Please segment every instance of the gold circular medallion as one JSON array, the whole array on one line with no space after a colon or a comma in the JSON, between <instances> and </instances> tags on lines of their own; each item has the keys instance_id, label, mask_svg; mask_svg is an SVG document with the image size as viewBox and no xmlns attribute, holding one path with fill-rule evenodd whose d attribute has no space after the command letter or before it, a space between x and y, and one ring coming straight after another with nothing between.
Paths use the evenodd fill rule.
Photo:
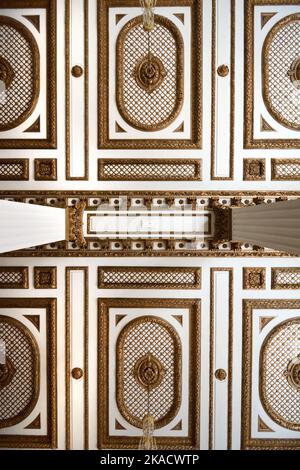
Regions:
<instances>
[{"instance_id":1,"label":"gold circular medallion","mask_svg":"<svg viewBox=\"0 0 300 470\"><path fill-rule=\"evenodd\" d=\"M77 65L75 65L74 67L73 65L71 72L74 77L77 78L81 77L83 74L83 68L81 66Z\"/></svg>"},{"instance_id":2,"label":"gold circular medallion","mask_svg":"<svg viewBox=\"0 0 300 470\"><path fill-rule=\"evenodd\" d=\"M160 86L166 75L166 72L163 64L161 60L150 53L141 59L137 64L134 71L134 76L136 81L139 86L149 93L153 92L157 88Z\"/></svg>"},{"instance_id":3,"label":"gold circular medallion","mask_svg":"<svg viewBox=\"0 0 300 470\"><path fill-rule=\"evenodd\" d=\"M148 355L144 356L137 361L134 368L134 375L138 383L144 388L148 388L152 389L158 387L163 379L165 375L165 371L160 361L155 357L151 354L146 354Z\"/></svg>"},{"instance_id":4,"label":"gold circular medallion","mask_svg":"<svg viewBox=\"0 0 300 470\"><path fill-rule=\"evenodd\" d=\"M72 371L72 377L76 380L77 380L83 377L83 370L80 368L73 368Z\"/></svg>"},{"instance_id":5,"label":"gold circular medallion","mask_svg":"<svg viewBox=\"0 0 300 470\"><path fill-rule=\"evenodd\" d=\"M218 75L222 77L226 77L229 73L229 67L227 65L223 64L219 66L217 70Z\"/></svg>"},{"instance_id":6,"label":"gold circular medallion","mask_svg":"<svg viewBox=\"0 0 300 470\"><path fill-rule=\"evenodd\" d=\"M215 372L215 378L220 381L224 381L227 377L227 374L225 370L223 369L217 369Z\"/></svg>"}]
</instances>

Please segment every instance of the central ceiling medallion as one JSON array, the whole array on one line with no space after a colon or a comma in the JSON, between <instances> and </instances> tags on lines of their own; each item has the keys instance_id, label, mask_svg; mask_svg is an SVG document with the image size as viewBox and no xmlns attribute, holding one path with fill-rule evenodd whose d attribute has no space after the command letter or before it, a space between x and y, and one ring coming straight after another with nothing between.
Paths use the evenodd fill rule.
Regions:
<instances>
[{"instance_id":1,"label":"central ceiling medallion","mask_svg":"<svg viewBox=\"0 0 300 470\"><path fill-rule=\"evenodd\" d=\"M155 57L152 53L150 53L141 59L137 64L134 71L134 76L137 83L140 87L149 93L153 92L157 88L161 85L166 75L166 71L162 62L159 58Z\"/></svg>"},{"instance_id":2,"label":"central ceiling medallion","mask_svg":"<svg viewBox=\"0 0 300 470\"><path fill-rule=\"evenodd\" d=\"M0 364L0 389L6 387L12 380L15 373L15 369L11 361L7 356L5 364Z\"/></svg>"},{"instance_id":3,"label":"central ceiling medallion","mask_svg":"<svg viewBox=\"0 0 300 470\"><path fill-rule=\"evenodd\" d=\"M144 388L150 390L155 388L159 386L163 379L165 375L165 370L160 361L156 357L149 353L145 356L141 357L136 363L134 367L134 374L135 378L139 384Z\"/></svg>"},{"instance_id":4,"label":"central ceiling medallion","mask_svg":"<svg viewBox=\"0 0 300 470\"><path fill-rule=\"evenodd\" d=\"M298 57L292 64L290 69L288 72L288 74L292 83L295 88L300 89L300 57Z\"/></svg>"},{"instance_id":5,"label":"central ceiling medallion","mask_svg":"<svg viewBox=\"0 0 300 470\"><path fill-rule=\"evenodd\" d=\"M289 384L292 388L294 388L300 392L300 353L298 356L292 359L289 363L287 367L287 369L284 373L285 377L286 377Z\"/></svg>"}]
</instances>

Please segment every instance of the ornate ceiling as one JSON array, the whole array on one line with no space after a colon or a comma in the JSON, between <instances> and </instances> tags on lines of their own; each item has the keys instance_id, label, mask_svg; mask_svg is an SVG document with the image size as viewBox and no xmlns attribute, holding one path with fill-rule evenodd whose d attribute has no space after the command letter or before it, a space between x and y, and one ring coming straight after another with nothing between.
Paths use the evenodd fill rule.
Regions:
<instances>
[{"instance_id":1,"label":"ornate ceiling","mask_svg":"<svg viewBox=\"0 0 300 470\"><path fill-rule=\"evenodd\" d=\"M149 409L155 420L154 434L159 449L300 449L299 391L300 267L297 257L271 249L231 240L229 209L300 198L299 119L299 62L300 8L297 0L157 0L154 31L145 33L139 0L0 0L0 199L73 210L84 202L84 245L71 238L0 255L0 448L137 449L142 435L143 420ZM159 218L181 214L184 206L202 223L202 237L165 236L159 231L149 238L150 229L129 239L119 231L114 235L97 233L99 213L149 217L151 208ZM146 388L151 377L150 393Z\"/></svg>"}]
</instances>

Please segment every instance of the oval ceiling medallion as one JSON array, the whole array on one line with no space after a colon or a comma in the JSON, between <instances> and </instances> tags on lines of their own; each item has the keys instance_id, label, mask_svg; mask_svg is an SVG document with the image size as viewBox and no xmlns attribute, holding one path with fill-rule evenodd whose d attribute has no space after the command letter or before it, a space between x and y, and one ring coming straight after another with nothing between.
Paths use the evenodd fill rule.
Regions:
<instances>
[{"instance_id":1,"label":"oval ceiling medallion","mask_svg":"<svg viewBox=\"0 0 300 470\"><path fill-rule=\"evenodd\" d=\"M300 130L300 115L299 111L300 93L300 84L299 80L300 76L299 46L300 28L300 14L294 14L286 17L276 23L267 35L264 44L262 52L262 89L264 101L267 109L273 118L282 125L293 130Z\"/></svg>"},{"instance_id":2,"label":"oval ceiling medallion","mask_svg":"<svg viewBox=\"0 0 300 470\"><path fill-rule=\"evenodd\" d=\"M155 27L149 34L144 30L142 16L136 17L125 24L117 39L116 60L116 97L118 109L123 119L131 126L139 130L151 132L166 128L176 119L182 109L184 94L183 90L184 50L183 38L175 24L165 17L155 14Z\"/></svg>"},{"instance_id":3,"label":"oval ceiling medallion","mask_svg":"<svg viewBox=\"0 0 300 470\"><path fill-rule=\"evenodd\" d=\"M21 22L6 16L0 16L0 82L2 82L0 97L0 131L6 131L14 128L25 122L27 118L31 115L37 103L39 94L39 51L35 39L31 33Z\"/></svg>"},{"instance_id":4,"label":"oval ceiling medallion","mask_svg":"<svg viewBox=\"0 0 300 470\"><path fill-rule=\"evenodd\" d=\"M177 415L181 402L182 364L182 348L180 339L174 327L166 321L155 316L143 316L131 321L123 328L118 337L116 355L117 370L116 375L116 394L118 409L126 421L137 428L143 428L143 418L150 413L155 419L155 428L160 428L166 425Z\"/></svg>"},{"instance_id":5,"label":"oval ceiling medallion","mask_svg":"<svg viewBox=\"0 0 300 470\"><path fill-rule=\"evenodd\" d=\"M39 353L36 341L29 329L22 323L11 317L0 315L0 338L5 344L5 364L1 364L0 369L0 428L4 428L13 426L23 421L33 410L36 405L39 394L39 377L40 373L39 368Z\"/></svg>"},{"instance_id":6,"label":"oval ceiling medallion","mask_svg":"<svg viewBox=\"0 0 300 470\"><path fill-rule=\"evenodd\" d=\"M299 350L300 324L300 319L292 319L283 322L273 328L264 341L261 349L260 358L260 394L261 402L266 412L274 422L285 428L300 431L300 418L299 414L300 394L300 358L298 354Z\"/></svg>"}]
</instances>

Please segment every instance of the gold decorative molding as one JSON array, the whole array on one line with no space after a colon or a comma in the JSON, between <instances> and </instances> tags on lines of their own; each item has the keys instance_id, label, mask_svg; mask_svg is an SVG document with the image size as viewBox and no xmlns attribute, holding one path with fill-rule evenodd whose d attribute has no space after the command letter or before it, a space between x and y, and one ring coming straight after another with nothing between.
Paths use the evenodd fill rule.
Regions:
<instances>
[{"instance_id":1,"label":"gold decorative molding","mask_svg":"<svg viewBox=\"0 0 300 470\"><path fill-rule=\"evenodd\" d=\"M213 450L213 435L215 423L214 420L214 405L215 401L214 384L215 378L222 380L227 379L227 407L228 411L227 432L227 448L229 451L232 447L232 409L233 405L232 398L232 385L233 363L233 306L234 300L233 277L233 268L210 268L210 322L209 345L209 420L208 429L209 449ZM229 282L228 309L229 313L228 324L228 368L227 372L221 369L215 371L215 321L214 317L215 305L215 286L214 273L217 272L229 272ZM217 372L217 376L215 376L215 372Z\"/></svg>"},{"instance_id":2,"label":"gold decorative molding","mask_svg":"<svg viewBox=\"0 0 300 470\"><path fill-rule=\"evenodd\" d=\"M75 205L75 207L66 207L66 240L72 241L79 247L85 247L87 243L84 237L83 232L83 215L86 205L85 201L78 201Z\"/></svg>"},{"instance_id":3,"label":"gold decorative molding","mask_svg":"<svg viewBox=\"0 0 300 470\"><path fill-rule=\"evenodd\" d=\"M7 98L1 107L0 114L0 130L1 132L16 128L25 121L32 113L36 106L38 101L40 82L40 59L38 46L34 37L30 31L19 21L11 17L5 16L0 16L0 28L4 26L3 36L3 40L6 44L5 52L1 52L7 57L0 56L0 76L6 85ZM8 53L10 49L10 39L7 30L23 39L18 41L18 57L14 56ZM21 59L29 64L27 73L19 69L18 63ZM16 101L19 102L20 112L15 105ZM11 116L9 120L6 117Z\"/></svg>"},{"instance_id":4,"label":"gold decorative molding","mask_svg":"<svg viewBox=\"0 0 300 470\"><path fill-rule=\"evenodd\" d=\"M189 404L188 408L189 418L188 436L184 437L171 437L173 431L170 431L170 436L157 438L158 449L199 449L199 441L200 431L199 429L200 391L200 304L199 300L165 299L98 299L99 330L98 376L98 448L103 448L108 449L112 448L119 449L134 449L138 447L139 437L133 437L124 435L120 436L112 436L109 434L108 421L108 402L110 393L108 382L109 369L108 356L109 334L108 325L110 308L124 307L129 308L185 308L189 308L190 334L189 355L190 359L189 366ZM157 317L148 317L153 319L162 321L162 319ZM168 323L163 321L163 324Z\"/></svg>"},{"instance_id":5,"label":"gold decorative molding","mask_svg":"<svg viewBox=\"0 0 300 470\"><path fill-rule=\"evenodd\" d=\"M185 289L201 289L201 268L155 267L138 267L98 267L98 288L101 289Z\"/></svg>"},{"instance_id":6,"label":"gold decorative molding","mask_svg":"<svg viewBox=\"0 0 300 470\"><path fill-rule=\"evenodd\" d=\"M127 131L122 128L118 123L119 122L115 122L115 131L119 133L126 133ZM99 164L99 159L98 162Z\"/></svg>"},{"instance_id":7,"label":"gold decorative molding","mask_svg":"<svg viewBox=\"0 0 300 470\"><path fill-rule=\"evenodd\" d=\"M40 181L56 181L57 179L57 159L35 159L34 162L34 176L35 180Z\"/></svg>"},{"instance_id":8,"label":"gold decorative molding","mask_svg":"<svg viewBox=\"0 0 300 470\"><path fill-rule=\"evenodd\" d=\"M37 289L56 289L57 287L57 268L55 267L34 267L34 288Z\"/></svg>"},{"instance_id":9,"label":"gold decorative molding","mask_svg":"<svg viewBox=\"0 0 300 470\"><path fill-rule=\"evenodd\" d=\"M236 9L235 0L230 1L231 16L230 49L230 65L221 65L221 69L217 67L217 9L216 0L212 0L212 23L211 27L212 31L211 44L211 52L212 56L211 67L211 74L212 78L211 93L212 106L211 113L211 149L210 153L211 161L210 176L211 180L234 180L234 146L235 124L235 53ZM217 95L216 93L217 87L216 79L217 81L216 71L222 74L227 73L227 67L230 72L230 144L229 155L230 153L230 161L229 163L230 169L228 177L223 177L215 176L216 158L216 117Z\"/></svg>"},{"instance_id":10,"label":"gold decorative molding","mask_svg":"<svg viewBox=\"0 0 300 470\"><path fill-rule=\"evenodd\" d=\"M260 375L260 400L266 412L274 422L287 429L298 431L300 430L300 418L297 412L298 396L300 389L300 360L298 354L299 349L300 317L281 322L275 326L269 333L264 341L260 351L260 361L259 365Z\"/></svg>"},{"instance_id":11,"label":"gold decorative molding","mask_svg":"<svg viewBox=\"0 0 300 470\"><path fill-rule=\"evenodd\" d=\"M293 86L291 86L290 95L290 100L287 100L287 92L286 87L293 78L293 76L296 80L297 73L297 64L299 64L299 57L297 63L294 60L290 69L284 71L284 78L290 75L290 81L287 77L287 84L281 82L283 80L277 79L276 72L273 67L270 66L271 47L276 35L284 28L294 23L298 23L300 19L300 14L296 13L283 18L274 25L266 37L262 50L262 75L263 85L262 90L264 102L267 109L271 116L280 124L290 129L300 130L300 121L298 118L295 122L286 116L286 109L290 107L295 99L292 92L293 90ZM275 86L274 81L277 81L282 84L282 89L277 91L282 95L276 103L271 91ZM288 47L298 49L298 44L297 39L294 45L286 38L288 42ZM279 57L275 64L277 68L282 62L282 58ZM279 51L287 47L285 42L280 46ZM297 105L294 104L294 114L298 111ZM296 67L295 71L293 72L293 67Z\"/></svg>"},{"instance_id":12,"label":"gold decorative molding","mask_svg":"<svg viewBox=\"0 0 300 470\"><path fill-rule=\"evenodd\" d=\"M35 315L29 314L31 315L24 315L24 317L30 321L36 328L39 332L40 330L40 317L39 315Z\"/></svg>"},{"instance_id":13,"label":"gold decorative molding","mask_svg":"<svg viewBox=\"0 0 300 470\"><path fill-rule=\"evenodd\" d=\"M265 289L266 287L266 268L248 267L244 267L243 270L243 289Z\"/></svg>"},{"instance_id":14,"label":"gold decorative molding","mask_svg":"<svg viewBox=\"0 0 300 470\"><path fill-rule=\"evenodd\" d=\"M89 447L89 292L89 268L85 266L72 267L66 267L65 274L65 348L66 352L65 361L65 374L66 396L65 425L66 449L71 450L71 387L70 382L73 371L75 375L74 380L83 377L84 383L84 447L86 451ZM72 314L71 307L71 285L70 276L72 271L82 271L84 275L84 342L83 346L84 354L84 372L80 369L76 368L72 370L71 367L71 318Z\"/></svg>"},{"instance_id":15,"label":"gold decorative molding","mask_svg":"<svg viewBox=\"0 0 300 470\"><path fill-rule=\"evenodd\" d=\"M50 298L0 298L0 309L33 309L45 309L46 322L47 326L45 345L47 352L46 374L47 380L47 430L45 434L39 435L34 435L0 434L0 448L57 448L57 423L56 366L57 357L56 356L56 299ZM23 334L32 341L35 361L39 361L38 351L38 347L34 338L27 328L18 321L11 317L7 317L10 323L13 323L24 328ZM40 379L39 365L37 363L35 375L33 373L34 394L35 398L31 405L31 409L27 410L26 415L28 416L34 407L39 393ZM20 416L21 421L26 418ZM1 423L0 427L4 427Z\"/></svg>"},{"instance_id":16,"label":"gold decorative molding","mask_svg":"<svg viewBox=\"0 0 300 470\"><path fill-rule=\"evenodd\" d=\"M273 267L275 268L271 268L271 289L300 289L300 268L295 268L291 267L285 268L279 268Z\"/></svg>"},{"instance_id":17,"label":"gold decorative molding","mask_svg":"<svg viewBox=\"0 0 300 470\"><path fill-rule=\"evenodd\" d=\"M252 403L252 376L253 372L252 368L253 342L253 310L278 309L284 310L291 309L295 309L295 314L300 307L300 300L289 299L291 300L281 299L272 300L266 299L244 299L243 304L243 347L242 370L242 420L241 427L242 431L241 442L241 450L295 450L300 449L300 440L287 438L262 438L252 437L251 417ZM262 375L260 375L260 391L261 389ZM272 334L273 329L267 338ZM274 420L273 415L271 418Z\"/></svg>"},{"instance_id":18,"label":"gold decorative molding","mask_svg":"<svg viewBox=\"0 0 300 470\"><path fill-rule=\"evenodd\" d=\"M216 221L216 227L222 228L217 219L219 211L230 229L230 207L245 207L250 204L257 204L264 203L271 199L278 202L289 197L300 197L300 191L171 191L165 192L159 191L44 191L0 191L0 198L14 200L20 202L28 202L56 207L68 208L67 213L67 222L69 209L73 209L77 199L87 202L87 210L95 212L99 204L108 204L116 208L114 202L127 197L127 207L137 209L135 201L139 201L149 209L153 203L155 207L164 207L167 211L173 206L175 199L188 203L195 209L199 207L209 208L215 213ZM282 252L267 250L257 246L244 247L242 243L231 241L229 246L228 238L223 238L230 249L222 250L222 242L217 244L218 236L227 237L229 232L222 229L221 231L215 230L214 238L201 246L194 246L195 240L169 239L137 239L133 241L126 239L116 239L108 240L91 237L87 239L87 244L79 248L77 243L69 244L63 241L30 249L1 254L1 257L59 257L63 256L86 257L121 257L125 256L142 257L190 256L199 257L296 257L293 255ZM66 240L68 239L69 229L66 229ZM207 199L205 206L200 204ZM118 243L118 249L114 246Z\"/></svg>"},{"instance_id":19,"label":"gold decorative molding","mask_svg":"<svg viewBox=\"0 0 300 470\"><path fill-rule=\"evenodd\" d=\"M182 13L175 13L174 16L176 16L184 25L185 15Z\"/></svg>"},{"instance_id":20,"label":"gold decorative molding","mask_svg":"<svg viewBox=\"0 0 300 470\"><path fill-rule=\"evenodd\" d=\"M274 432L262 419L259 415L258 418L258 432Z\"/></svg>"},{"instance_id":21,"label":"gold decorative molding","mask_svg":"<svg viewBox=\"0 0 300 470\"><path fill-rule=\"evenodd\" d=\"M133 426L139 428L143 428L143 422L140 416L141 411L135 411L136 406L132 399L135 395L142 408L142 404L147 405L147 394L145 378L145 368L150 368L154 379L149 390L157 389L152 397L154 403L152 413L155 418L155 427L160 428L165 426L175 418L181 405L182 361L182 344L177 332L167 321L155 316L143 316L130 321L121 331L118 337L116 348L116 400L118 409L125 420ZM164 363L144 348L151 348L151 335L155 335L155 343L161 344L162 348L160 354ZM137 340L132 339L137 333L144 338L142 348L133 347ZM133 371L133 379L129 381L128 364L136 360ZM140 299L140 307L143 308L143 299ZM168 364L169 369L167 371L164 364ZM148 410L146 406L144 411L145 415ZM168 354L172 354L171 362ZM160 349L154 348L157 353ZM131 344L130 351L127 347ZM134 386L136 381L138 387ZM147 366L148 361L151 365Z\"/></svg>"},{"instance_id":22,"label":"gold decorative molding","mask_svg":"<svg viewBox=\"0 0 300 470\"><path fill-rule=\"evenodd\" d=\"M198 181L202 179L202 160L184 159L98 159L98 180L111 181L121 180L130 181Z\"/></svg>"},{"instance_id":23,"label":"gold decorative molding","mask_svg":"<svg viewBox=\"0 0 300 470\"><path fill-rule=\"evenodd\" d=\"M260 128L261 132L271 132L269 131L273 132L275 131L267 121L261 116L260 121Z\"/></svg>"},{"instance_id":24,"label":"gold decorative molding","mask_svg":"<svg viewBox=\"0 0 300 470\"><path fill-rule=\"evenodd\" d=\"M40 115L36 120L30 127L23 131L27 133L32 132L40 132Z\"/></svg>"},{"instance_id":25,"label":"gold decorative molding","mask_svg":"<svg viewBox=\"0 0 300 470\"><path fill-rule=\"evenodd\" d=\"M40 16L38 15L23 15L24 19L25 18L32 23L38 32L40 32Z\"/></svg>"},{"instance_id":26,"label":"gold decorative molding","mask_svg":"<svg viewBox=\"0 0 300 470\"><path fill-rule=\"evenodd\" d=\"M66 172L65 176L66 180L80 181L81 180L87 181L89 178L89 0L84 0L84 62L83 67L76 65L71 68L71 64L70 60L71 54L71 0L65 0L65 76L66 98L65 111L66 115L65 126L65 132L66 168ZM74 78L78 78L84 74L84 150L84 175L79 177L71 176L71 107L71 92L70 71Z\"/></svg>"},{"instance_id":27,"label":"gold decorative molding","mask_svg":"<svg viewBox=\"0 0 300 470\"><path fill-rule=\"evenodd\" d=\"M215 217L214 228L215 229L214 234L213 240L216 245L224 241L228 241L232 239L231 232L231 209L227 207L222 207L221 205L215 204L215 201L213 201L213 209Z\"/></svg>"},{"instance_id":28,"label":"gold decorative molding","mask_svg":"<svg viewBox=\"0 0 300 470\"><path fill-rule=\"evenodd\" d=\"M25 427L25 429L41 429L41 418L40 413L32 422Z\"/></svg>"},{"instance_id":29,"label":"gold decorative molding","mask_svg":"<svg viewBox=\"0 0 300 470\"><path fill-rule=\"evenodd\" d=\"M248 159L244 159L243 179L246 181L258 181L265 180L266 175L265 174L265 159L252 159L246 158Z\"/></svg>"},{"instance_id":30,"label":"gold decorative molding","mask_svg":"<svg viewBox=\"0 0 300 470\"><path fill-rule=\"evenodd\" d=\"M34 337L30 331L24 324L12 317L0 315L1 331L1 339L5 342L6 364L1 364L0 371L1 406L2 410L1 415L6 415L6 418L0 420L0 429L7 428L20 423L27 418L36 406L40 391L40 355L38 346ZM18 345L15 344L16 332L19 339ZM5 407L9 409L9 413L3 413ZM22 393L20 395L20 389L22 389Z\"/></svg>"},{"instance_id":31,"label":"gold decorative molding","mask_svg":"<svg viewBox=\"0 0 300 470\"><path fill-rule=\"evenodd\" d=\"M279 148L283 149L294 148L298 148L299 146L300 139L285 139L287 138L267 139L258 139L254 138L254 88L255 84L254 77L254 46L255 42L254 31L254 10L255 6L268 5L268 6L277 5L287 5L283 0L271 0L267 1L263 0L247 0L244 7L245 15L245 76L245 94L244 117L244 149L266 149ZM298 0L289 0L289 5L298 5ZM268 59L266 53L262 51L262 59L264 62ZM266 102L266 91L267 87L263 86L263 92ZM268 73L265 67L262 67L265 69L263 81ZM274 28L272 28L271 33L272 34ZM265 46L269 43L266 41ZM279 120L275 117L277 121Z\"/></svg>"},{"instance_id":32,"label":"gold decorative molding","mask_svg":"<svg viewBox=\"0 0 300 470\"><path fill-rule=\"evenodd\" d=\"M294 159L271 159L271 179L277 181L300 181L300 159Z\"/></svg>"},{"instance_id":33,"label":"gold decorative molding","mask_svg":"<svg viewBox=\"0 0 300 470\"><path fill-rule=\"evenodd\" d=\"M109 43L108 28L108 13L111 7L129 7L138 5L135 0L104 0L98 3L98 55L100 59L98 63L98 81L99 85L98 90L99 115L98 120L98 148L110 148L114 149L121 148L127 149L152 148L178 149L181 148L201 148L202 142L202 80L193 80L191 87L191 108L190 112L192 121L191 128L191 136L187 139L157 139L153 138L143 139L111 139L109 135L109 123L108 119L109 107L108 94L109 86L108 63L108 47ZM192 54L191 67L191 76L202 76L202 0L182 0L179 6L189 6L192 12L191 17L192 24L191 47ZM152 130L158 130L173 120L174 111L168 119L155 124ZM173 0L160 0L160 7L170 6L174 6ZM155 15L157 21L158 16L165 22L169 21L173 29L177 29L176 25L166 18L160 15ZM141 128L141 123L130 119L130 126ZM120 105L119 109L123 110L122 99L119 92L117 91L117 99ZM124 28L135 21L141 21L136 17L125 24ZM117 66L118 73L116 79L120 78L121 68ZM181 69L176 78L179 85L181 73ZM151 132L152 124L147 130L144 122L144 130ZM180 93L177 92L177 102L180 97ZM122 89L117 84L117 90ZM180 106L176 106L175 112ZM122 52L122 47L118 49ZM177 90L181 89L177 85ZM127 117L126 112L123 117Z\"/></svg>"},{"instance_id":34,"label":"gold decorative molding","mask_svg":"<svg viewBox=\"0 0 300 470\"><path fill-rule=\"evenodd\" d=\"M20 159L14 158L4 159L0 158L0 181L23 181L29 179L29 159ZM0 145L1 148L1 142Z\"/></svg>"},{"instance_id":35,"label":"gold decorative molding","mask_svg":"<svg viewBox=\"0 0 300 470\"><path fill-rule=\"evenodd\" d=\"M135 65L134 71L129 70L126 61L126 52L132 48L132 54L136 54L136 46L129 44L127 39L132 37L135 31L144 37L147 46L147 34L141 27L143 23L143 16L137 16L126 23L118 35L116 47L116 100L119 112L124 120L131 126L137 129L151 132L167 128L176 118L182 109L184 98L184 77L183 73L184 63L184 44L182 36L176 25L167 18L155 13L155 29L151 35L151 41L161 42L161 47L164 46L162 32L168 31L169 46L168 55L169 61L166 65L157 57L151 54L151 72L149 69L148 54L141 58ZM126 98L126 89L132 73L136 83L135 97ZM132 108L143 109L143 118L137 118L137 113L133 113ZM169 72L175 74L175 79L170 76L170 83L166 84L166 66ZM147 92L145 96L138 93L138 87ZM160 109L165 109L162 114L157 108L157 99L160 103ZM174 91L171 85L175 80L176 86ZM151 94L159 87L159 94ZM166 107L171 109L166 116ZM130 82L130 86L134 87L134 82ZM174 64L177 71L173 70ZM149 122L145 119L149 116Z\"/></svg>"},{"instance_id":36,"label":"gold decorative molding","mask_svg":"<svg viewBox=\"0 0 300 470\"><path fill-rule=\"evenodd\" d=\"M275 317L268 316L266 317L261 316L259 320L260 328L259 327L260 332L264 329L267 324L275 318Z\"/></svg>"},{"instance_id":37,"label":"gold decorative molding","mask_svg":"<svg viewBox=\"0 0 300 470\"><path fill-rule=\"evenodd\" d=\"M263 13L261 13L261 29L263 29L263 28L271 18L275 15L277 14L274 12L269 12L271 13L265 12Z\"/></svg>"},{"instance_id":38,"label":"gold decorative molding","mask_svg":"<svg viewBox=\"0 0 300 470\"><path fill-rule=\"evenodd\" d=\"M28 289L29 285L28 278L28 267L18 267L0 266L0 289Z\"/></svg>"},{"instance_id":39,"label":"gold decorative molding","mask_svg":"<svg viewBox=\"0 0 300 470\"><path fill-rule=\"evenodd\" d=\"M56 87L56 2L49 0L26 0L26 8L43 8L46 12L47 35L44 40L47 46L47 81L46 124L47 131L46 138L42 139L38 137L28 139L26 138L10 139L6 138L0 139L0 148L8 149L12 148L17 149L31 148L36 149L52 149L56 148L57 142L57 133L56 124L57 110ZM38 92L39 90L40 73L38 64L39 58L39 49L30 31L22 23L18 22L25 32L29 33L30 47L35 57L36 66L33 71L33 82ZM24 8L24 0L1 0L1 8L5 9ZM33 24L37 29L39 20L35 17L41 18L37 15L28 16L24 15L25 18ZM34 101L32 105L33 110L38 100L38 93L36 93ZM10 17L5 17L10 21L15 21ZM31 114L31 110L28 109L28 113Z\"/></svg>"}]
</instances>

